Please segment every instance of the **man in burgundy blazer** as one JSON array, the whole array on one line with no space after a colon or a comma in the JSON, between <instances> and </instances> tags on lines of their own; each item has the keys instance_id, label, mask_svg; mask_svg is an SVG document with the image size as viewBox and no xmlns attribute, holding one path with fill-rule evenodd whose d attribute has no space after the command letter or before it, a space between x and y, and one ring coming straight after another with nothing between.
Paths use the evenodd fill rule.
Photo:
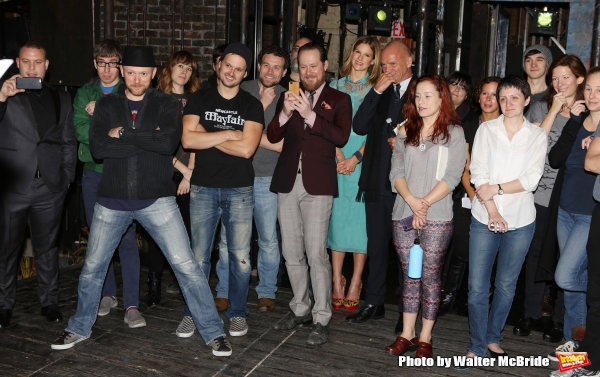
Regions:
<instances>
[{"instance_id":1,"label":"man in burgundy blazer","mask_svg":"<svg viewBox=\"0 0 600 377\"><path fill-rule=\"evenodd\" d=\"M278 193L278 213L282 236L283 254L294 294L290 307L296 316L279 322L272 327L277 330L288 330L302 323L315 323L306 343L315 345L325 343L328 339L328 326L332 313L331 295L332 285L332 274L326 246L333 196L338 194L335 149L344 145L349 138L352 121L352 107L350 97L326 85L325 75L328 65L326 53L320 44L308 43L299 50L300 77L303 88L298 96L288 91L279 98L275 116L267 128L267 138L272 144L284 140L283 148L272 179L271 190ZM315 302L312 313L308 291L308 272L307 259L310 270Z\"/></svg>"}]
</instances>

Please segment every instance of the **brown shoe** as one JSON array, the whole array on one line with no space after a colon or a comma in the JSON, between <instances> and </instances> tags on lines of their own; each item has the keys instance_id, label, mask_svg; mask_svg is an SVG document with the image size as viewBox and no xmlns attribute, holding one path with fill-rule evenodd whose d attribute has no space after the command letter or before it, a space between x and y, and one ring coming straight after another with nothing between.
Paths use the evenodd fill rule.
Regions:
<instances>
[{"instance_id":1,"label":"brown shoe","mask_svg":"<svg viewBox=\"0 0 600 377\"><path fill-rule=\"evenodd\" d=\"M258 301L258 311L272 311L275 307L275 300L271 298L260 298Z\"/></svg>"},{"instance_id":2,"label":"brown shoe","mask_svg":"<svg viewBox=\"0 0 600 377\"><path fill-rule=\"evenodd\" d=\"M228 298L222 298L218 297L220 298L215 298L214 300L217 311L220 312L224 311L228 308L229 304L229 302Z\"/></svg>"},{"instance_id":3,"label":"brown shoe","mask_svg":"<svg viewBox=\"0 0 600 377\"><path fill-rule=\"evenodd\" d=\"M432 344L430 343L422 342L418 342L418 345L415 357L419 358L423 357L428 358L433 358Z\"/></svg>"}]
</instances>

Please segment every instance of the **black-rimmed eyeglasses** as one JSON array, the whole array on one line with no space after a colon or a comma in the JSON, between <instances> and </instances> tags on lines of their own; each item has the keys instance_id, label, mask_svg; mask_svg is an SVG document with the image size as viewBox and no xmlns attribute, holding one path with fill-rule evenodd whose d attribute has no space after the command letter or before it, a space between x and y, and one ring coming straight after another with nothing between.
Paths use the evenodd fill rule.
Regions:
<instances>
[{"instance_id":1,"label":"black-rimmed eyeglasses","mask_svg":"<svg viewBox=\"0 0 600 377\"><path fill-rule=\"evenodd\" d=\"M110 62L100 61L96 61L97 66L100 67L104 67L107 65L111 68L115 68L119 66L120 64L120 62Z\"/></svg>"}]
</instances>

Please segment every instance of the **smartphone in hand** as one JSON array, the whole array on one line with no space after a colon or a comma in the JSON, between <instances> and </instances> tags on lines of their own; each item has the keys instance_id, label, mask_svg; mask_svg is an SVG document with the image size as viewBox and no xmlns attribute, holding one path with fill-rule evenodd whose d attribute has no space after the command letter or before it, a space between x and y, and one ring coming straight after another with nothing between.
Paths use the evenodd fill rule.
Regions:
<instances>
[{"instance_id":1,"label":"smartphone in hand","mask_svg":"<svg viewBox=\"0 0 600 377\"><path fill-rule=\"evenodd\" d=\"M42 79L39 77L27 77L21 78L17 77L16 80L16 87L17 89L38 90L42 89Z\"/></svg>"}]
</instances>

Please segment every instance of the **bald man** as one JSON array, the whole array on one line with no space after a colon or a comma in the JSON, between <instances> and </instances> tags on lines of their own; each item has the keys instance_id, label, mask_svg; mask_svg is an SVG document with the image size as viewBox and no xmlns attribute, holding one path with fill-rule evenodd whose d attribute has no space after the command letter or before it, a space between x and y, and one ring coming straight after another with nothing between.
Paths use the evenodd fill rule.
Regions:
<instances>
[{"instance_id":1,"label":"bald man","mask_svg":"<svg viewBox=\"0 0 600 377\"><path fill-rule=\"evenodd\" d=\"M303 37L297 40L294 45L290 54L290 68L287 74L282 79L280 83L286 90L289 88L289 82L293 81L300 82L299 70L298 59L298 52L301 47L308 43L312 42L309 38Z\"/></svg>"},{"instance_id":2,"label":"bald man","mask_svg":"<svg viewBox=\"0 0 600 377\"><path fill-rule=\"evenodd\" d=\"M353 130L360 135L367 135L359 186L359 199L365 202L368 241L367 250L369 269L366 292L366 305L357 313L345 319L350 323L361 323L371 319L382 319L385 313L384 304L390 244L392 240L392 212L396 194L392 192L389 177L393 144L395 138L394 127L403 121L402 107L406 99L405 94L413 76L411 70L412 60L410 49L403 42L393 41L384 48L381 59L383 72L378 81L366 96L353 119ZM399 288L395 291L399 296L399 318L396 328L396 333L402 332L402 286L403 276L402 271L399 267Z\"/></svg>"}]
</instances>

